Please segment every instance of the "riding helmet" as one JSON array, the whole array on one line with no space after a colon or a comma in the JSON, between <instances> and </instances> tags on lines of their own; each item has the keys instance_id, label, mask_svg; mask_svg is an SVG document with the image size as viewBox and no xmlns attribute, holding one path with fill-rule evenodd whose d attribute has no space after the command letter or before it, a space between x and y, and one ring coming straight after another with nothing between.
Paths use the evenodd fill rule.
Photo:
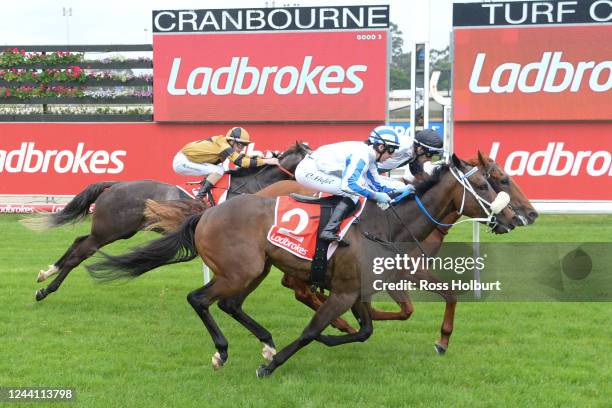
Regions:
<instances>
[{"instance_id":1,"label":"riding helmet","mask_svg":"<svg viewBox=\"0 0 612 408\"><path fill-rule=\"evenodd\" d=\"M243 128L241 127L234 127L229 130L226 135L226 139L235 141L244 144L248 144L253 143L251 142L249 133Z\"/></svg>"}]
</instances>

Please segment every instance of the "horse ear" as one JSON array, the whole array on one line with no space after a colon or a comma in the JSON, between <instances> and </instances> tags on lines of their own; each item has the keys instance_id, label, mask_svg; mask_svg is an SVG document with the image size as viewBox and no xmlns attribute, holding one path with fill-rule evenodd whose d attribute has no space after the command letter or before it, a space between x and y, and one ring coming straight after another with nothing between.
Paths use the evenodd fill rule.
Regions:
<instances>
[{"instance_id":1,"label":"horse ear","mask_svg":"<svg viewBox=\"0 0 612 408\"><path fill-rule=\"evenodd\" d=\"M452 157L452 162L456 168L461 168L463 167L463 163L462 162L456 155L457 154L453 154Z\"/></svg>"},{"instance_id":2,"label":"horse ear","mask_svg":"<svg viewBox=\"0 0 612 408\"><path fill-rule=\"evenodd\" d=\"M483 167L487 166L486 165L484 157L481 152L479 148L478 150L478 160L480 164L482 164Z\"/></svg>"}]
</instances>

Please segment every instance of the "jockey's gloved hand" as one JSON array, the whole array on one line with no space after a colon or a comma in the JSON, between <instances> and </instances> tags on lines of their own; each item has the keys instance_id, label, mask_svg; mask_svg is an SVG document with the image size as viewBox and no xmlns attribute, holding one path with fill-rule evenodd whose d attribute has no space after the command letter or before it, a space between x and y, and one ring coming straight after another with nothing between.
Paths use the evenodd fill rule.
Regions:
<instances>
[{"instance_id":1,"label":"jockey's gloved hand","mask_svg":"<svg viewBox=\"0 0 612 408\"><path fill-rule=\"evenodd\" d=\"M278 166L279 165L279 161L278 158L274 157L272 158L267 158L263 159L264 163L264 164L269 165L274 165Z\"/></svg>"},{"instance_id":2,"label":"jockey's gloved hand","mask_svg":"<svg viewBox=\"0 0 612 408\"><path fill-rule=\"evenodd\" d=\"M414 193L414 189L413 185L409 184L407 184L403 186L395 189L393 192L407 195L412 193L413 191Z\"/></svg>"},{"instance_id":3,"label":"jockey's gloved hand","mask_svg":"<svg viewBox=\"0 0 612 408\"><path fill-rule=\"evenodd\" d=\"M386 203L384 204L391 202L391 198L387 193L381 192L376 192L374 195L373 199L377 202L380 203Z\"/></svg>"}]
</instances>

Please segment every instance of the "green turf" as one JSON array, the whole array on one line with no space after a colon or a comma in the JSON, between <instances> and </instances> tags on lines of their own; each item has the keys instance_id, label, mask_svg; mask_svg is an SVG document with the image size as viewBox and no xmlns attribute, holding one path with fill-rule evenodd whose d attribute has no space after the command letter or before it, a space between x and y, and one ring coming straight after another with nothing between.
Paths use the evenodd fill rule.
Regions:
<instances>
[{"instance_id":1,"label":"green turf","mask_svg":"<svg viewBox=\"0 0 612 408\"><path fill-rule=\"evenodd\" d=\"M230 342L228 364L216 373L209 367L214 348L199 319L185 300L186 293L202 283L201 270L197 261L154 271L127 284L96 285L82 267L77 268L58 292L36 304L33 292L42 285L35 282L37 271L56 260L77 235L85 234L90 223L39 233L30 232L17 223L17 216L1 216L0 220L2 265L0 271L0 386L60 386L76 388L77 402L65 405L84 407L230 407L257 406L276 407L361 406L386 407L420 406L425 407L487 406L604 407L612 402L611 333L611 303L467 303L458 305L454 332L447 356L436 356L432 343L437 339L444 304L417 302L414 316L407 322L376 322L374 334L367 343L330 348L315 343L304 349L267 379L256 379L255 368L263 362L258 341L214 306L213 313ZM245 309L272 332L280 348L297 337L313 313L294 300L290 292L279 285L280 273L275 270L247 302ZM612 216L542 216L533 227L522 228L502 238L483 233L483 240L612 242ZM115 244L109 248L115 253L151 238L154 234L140 234L132 240ZM470 240L471 228L467 226L455 230L447 237L455 241Z\"/></svg>"}]
</instances>

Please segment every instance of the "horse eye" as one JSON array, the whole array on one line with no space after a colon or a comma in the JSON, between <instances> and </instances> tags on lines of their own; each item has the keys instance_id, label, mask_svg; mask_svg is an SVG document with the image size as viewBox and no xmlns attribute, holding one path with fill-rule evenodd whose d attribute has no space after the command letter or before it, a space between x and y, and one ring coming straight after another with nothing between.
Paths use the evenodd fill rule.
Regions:
<instances>
[{"instance_id":1,"label":"horse eye","mask_svg":"<svg viewBox=\"0 0 612 408\"><path fill-rule=\"evenodd\" d=\"M501 184L505 185L509 185L509 179L507 178L505 178L501 180Z\"/></svg>"},{"instance_id":2,"label":"horse eye","mask_svg":"<svg viewBox=\"0 0 612 408\"><path fill-rule=\"evenodd\" d=\"M488 190L488 184L481 184L477 186L478 189L484 191Z\"/></svg>"}]
</instances>

